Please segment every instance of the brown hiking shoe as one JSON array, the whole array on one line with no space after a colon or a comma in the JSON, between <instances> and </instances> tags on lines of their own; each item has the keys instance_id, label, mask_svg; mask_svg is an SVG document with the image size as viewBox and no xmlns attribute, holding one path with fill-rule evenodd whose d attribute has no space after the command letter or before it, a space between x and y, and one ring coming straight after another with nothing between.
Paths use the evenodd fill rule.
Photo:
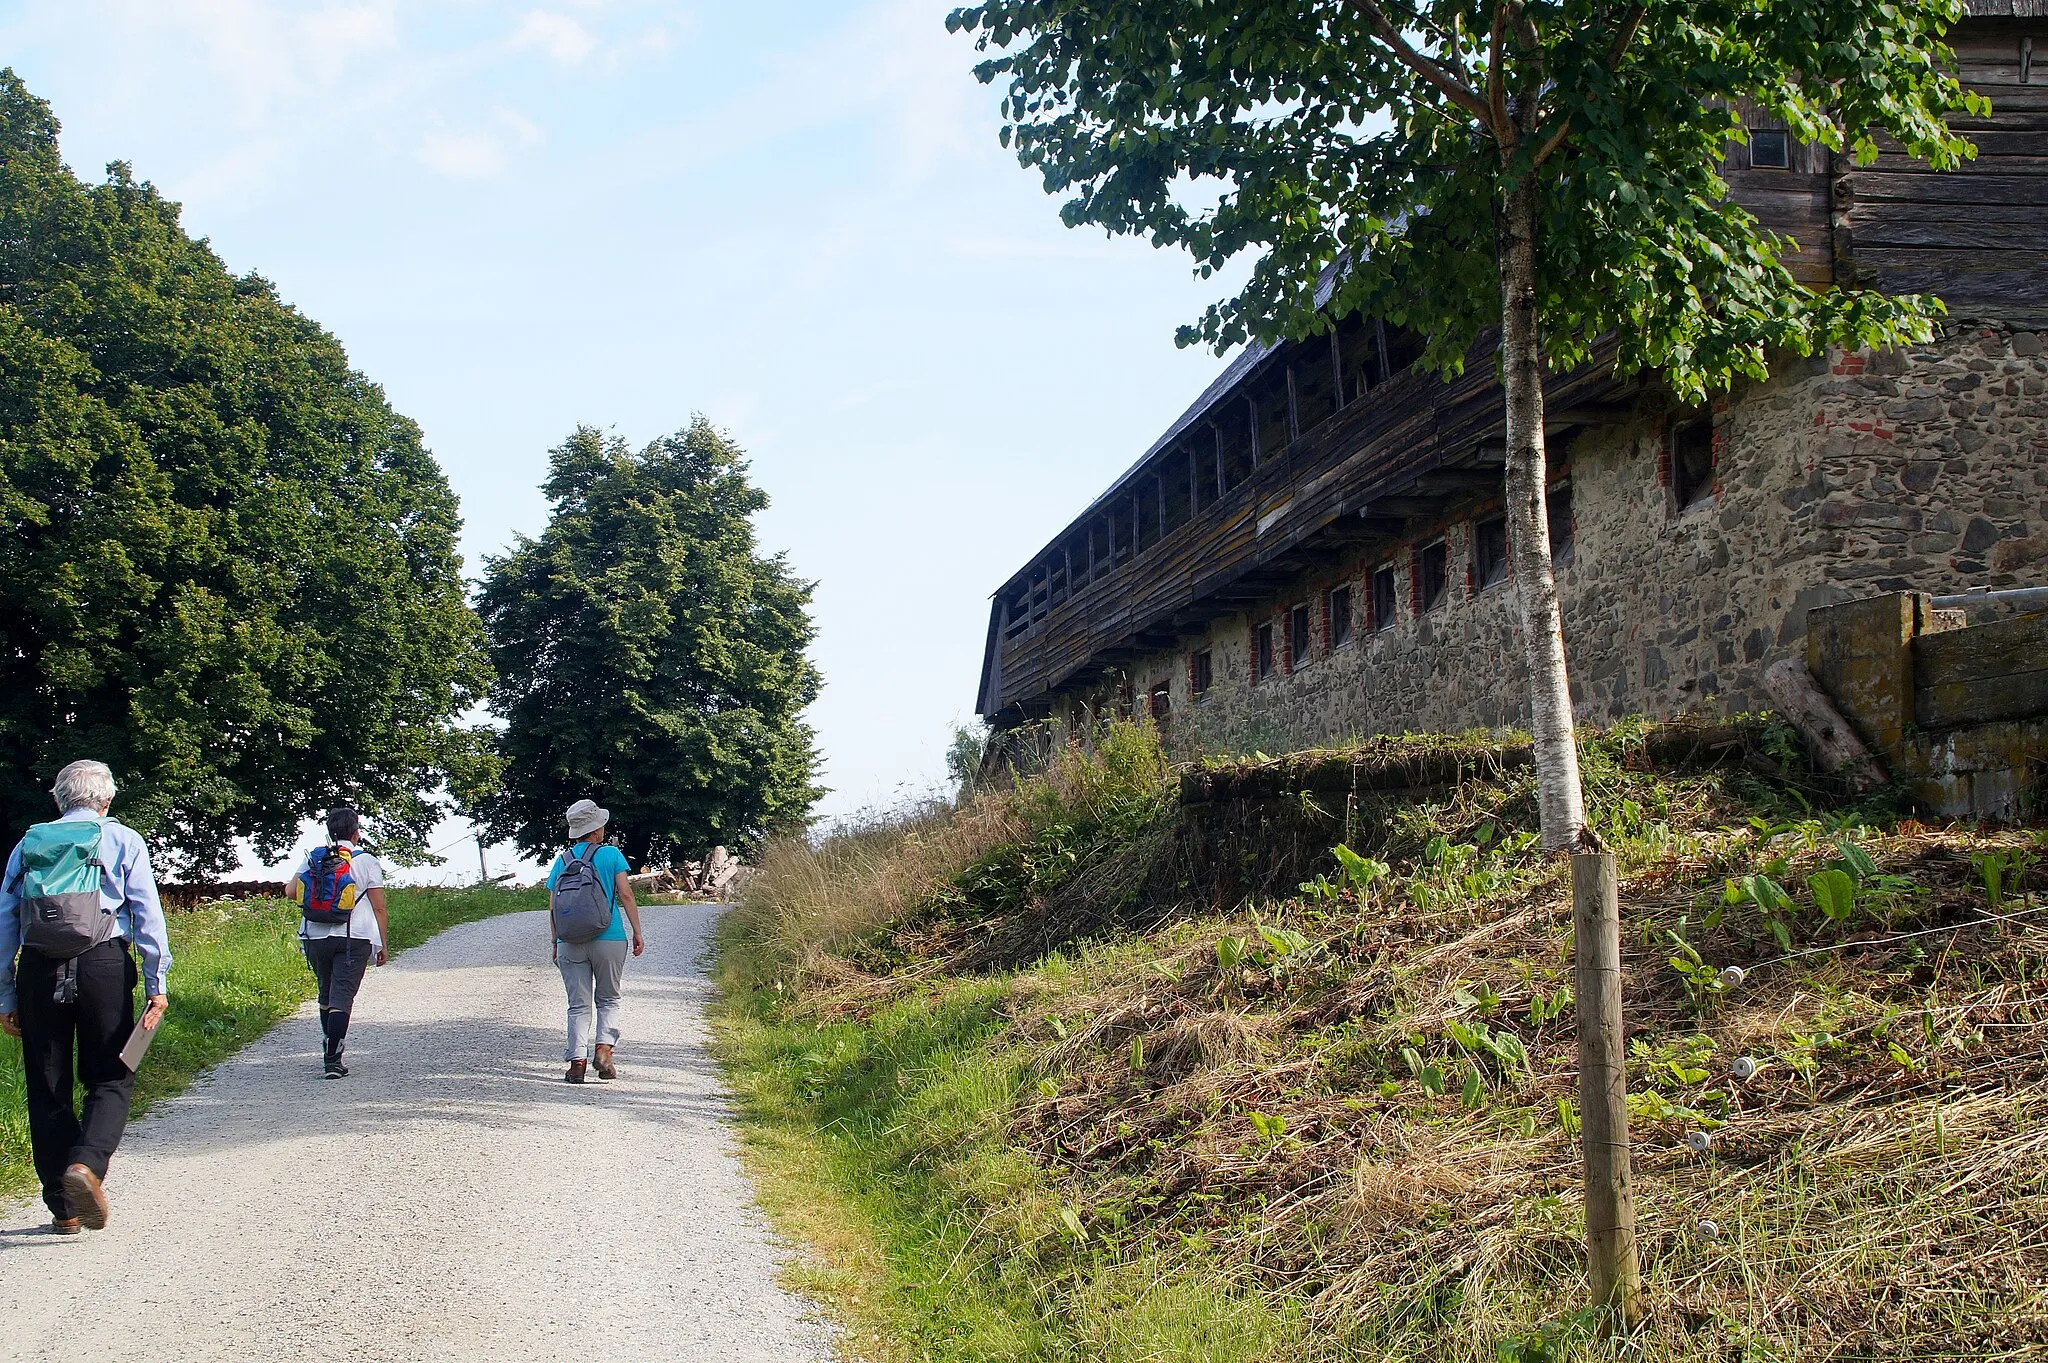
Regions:
<instances>
[{"instance_id":1,"label":"brown hiking shoe","mask_svg":"<svg viewBox=\"0 0 2048 1363\"><path fill-rule=\"evenodd\" d=\"M75 1236L82 1233L82 1227L78 1218L53 1217L48 1229L49 1234L61 1236Z\"/></svg>"},{"instance_id":2,"label":"brown hiking shoe","mask_svg":"<svg viewBox=\"0 0 2048 1363\"><path fill-rule=\"evenodd\" d=\"M564 1082L575 1084L585 1083L588 1060L578 1058L570 1062L564 1077Z\"/></svg>"},{"instance_id":3,"label":"brown hiking shoe","mask_svg":"<svg viewBox=\"0 0 2048 1363\"><path fill-rule=\"evenodd\" d=\"M101 1230L108 1224L109 1206L100 1178L82 1164L74 1163L67 1168L63 1177L63 1187L71 1208L79 1221L86 1229Z\"/></svg>"},{"instance_id":4,"label":"brown hiking shoe","mask_svg":"<svg viewBox=\"0 0 2048 1363\"><path fill-rule=\"evenodd\" d=\"M606 1045L598 1045L595 1049L595 1071L599 1079L609 1081L617 1078L613 1047Z\"/></svg>"}]
</instances>

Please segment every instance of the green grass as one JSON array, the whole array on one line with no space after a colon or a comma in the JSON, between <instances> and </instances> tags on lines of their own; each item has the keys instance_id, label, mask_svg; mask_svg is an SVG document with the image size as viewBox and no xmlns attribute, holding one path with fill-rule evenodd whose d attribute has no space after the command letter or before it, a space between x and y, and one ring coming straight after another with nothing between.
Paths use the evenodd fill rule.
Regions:
<instances>
[{"instance_id":1,"label":"green grass","mask_svg":"<svg viewBox=\"0 0 2048 1363\"><path fill-rule=\"evenodd\" d=\"M796 1287L829 1304L845 1327L848 1353L867 1359L991 1363L1087 1359L1110 1363L1235 1363L1263 1358L1300 1333L1292 1314L1215 1276L1127 1261L1111 1243L1072 1233L1053 1185L1004 1139L1001 1121L1023 1077L1018 1062L1000 1043L1013 987L1005 978L963 985L892 1004L859 1023L810 1024L779 1020L761 997L730 990L718 1031L722 1059L740 1100L742 1147L770 1214L815 1251L794 1274Z\"/></svg>"},{"instance_id":2,"label":"green grass","mask_svg":"<svg viewBox=\"0 0 2048 1363\"><path fill-rule=\"evenodd\" d=\"M168 915L174 963L169 984L171 1007L137 1079L136 1114L181 1091L196 1075L250 1043L312 996L315 983L298 945L296 911L281 900L254 900L218 904ZM386 901L393 949L403 951L454 925L510 912L545 907L541 893L489 887L465 890L419 888L390 890ZM24 1195L34 1188L24 1102L20 1042L0 1035L0 1198Z\"/></svg>"}]
</instances>

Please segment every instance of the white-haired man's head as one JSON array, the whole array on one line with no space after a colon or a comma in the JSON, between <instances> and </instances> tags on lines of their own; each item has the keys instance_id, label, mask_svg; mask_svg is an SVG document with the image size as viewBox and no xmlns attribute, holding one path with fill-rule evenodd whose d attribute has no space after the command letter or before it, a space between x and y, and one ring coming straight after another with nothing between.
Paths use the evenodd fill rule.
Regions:
<instances>
[{"instance_id":1,"label":"white-haired man's head","mask_svg":"<svg viewBox=\"0 0 2048 1363\"><path fill-rule=\"evenodd\" d=\"M117 789L110 768L102 762L91 760L79 760L67 765L57 774L51 793L60 814L88 806L103 815L109 810Z\"/></svg>"}]
</instances>

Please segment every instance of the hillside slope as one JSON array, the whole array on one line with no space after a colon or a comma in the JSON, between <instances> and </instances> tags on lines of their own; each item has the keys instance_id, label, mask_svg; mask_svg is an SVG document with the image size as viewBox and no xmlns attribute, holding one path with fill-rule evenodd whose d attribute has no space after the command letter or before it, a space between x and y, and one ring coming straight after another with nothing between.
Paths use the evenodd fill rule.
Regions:
<instances>
[{"instance_id":1,"label":"hillside slope","mask_svg":"<svg viewBox=\"0 0 2048 1363\"><path fill-rule=\"evenodd\" d=\"M929 1359L1535 1359L1605 1353L1668 1359L2005 1358L2048 1349L2047 904L2037 895L2042 832L1929 826L1873 808L1833 809L1784 731L1752 722L1710 730L1621 728L1586 745L1589 803L1621 860L1633 1143L1651 1320L1629 1345L1591 1344L1584 1325L1567 871L1534 851L1532 777L1516 746L1424 738L1176 774L1141 731L1121 729L1020 787L772 856L726 927L727 1059L750 1112L752 1147L793 1227L825 1250L814 1286L839 1300L875 1356Z\"/></svg>"}]
</instances>

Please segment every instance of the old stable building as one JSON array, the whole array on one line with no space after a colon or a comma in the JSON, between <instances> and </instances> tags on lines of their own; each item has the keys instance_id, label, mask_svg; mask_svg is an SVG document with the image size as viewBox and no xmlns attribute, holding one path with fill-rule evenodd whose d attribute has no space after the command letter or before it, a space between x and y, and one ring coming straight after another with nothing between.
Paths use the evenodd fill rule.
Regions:
<instances>
[{"instance_id":1,"label":"old stable building","mask_svg":"<svg viewBox=\"0 0 2048 1363\"><path fill-rule=\"evenodd\" d=\"M1941 295L1950 323L1940 341L1898 352L1798 358L1704 410L1681 407L1654 386L1595 365L1548 384L1553 540L1575 703L1583 719L1765 708L1764 669L1803 650L1809 609L1882 592L1961 593L2048 583L2048 0L1975 0L1951 37L1966 82L1992 99L1991 117L1961 122L1980 150L1967 168L1939 176L1897 154L1862 168L1761 124L1726 175L1735 195L1767 225L1797 239L1800 279ZM1449 382L1411 367L1417 347L1369 319L1347 317L1328 335L1243 353L1129 470L995 593L977 710L1000 730L1047 718L1075 724L1107 709L1154 714L1179 752L1299 748L1355 735L1527 724L1526 689L1502 521L1502 410L1488 355Z\"/></svg>"}]
</instances>

